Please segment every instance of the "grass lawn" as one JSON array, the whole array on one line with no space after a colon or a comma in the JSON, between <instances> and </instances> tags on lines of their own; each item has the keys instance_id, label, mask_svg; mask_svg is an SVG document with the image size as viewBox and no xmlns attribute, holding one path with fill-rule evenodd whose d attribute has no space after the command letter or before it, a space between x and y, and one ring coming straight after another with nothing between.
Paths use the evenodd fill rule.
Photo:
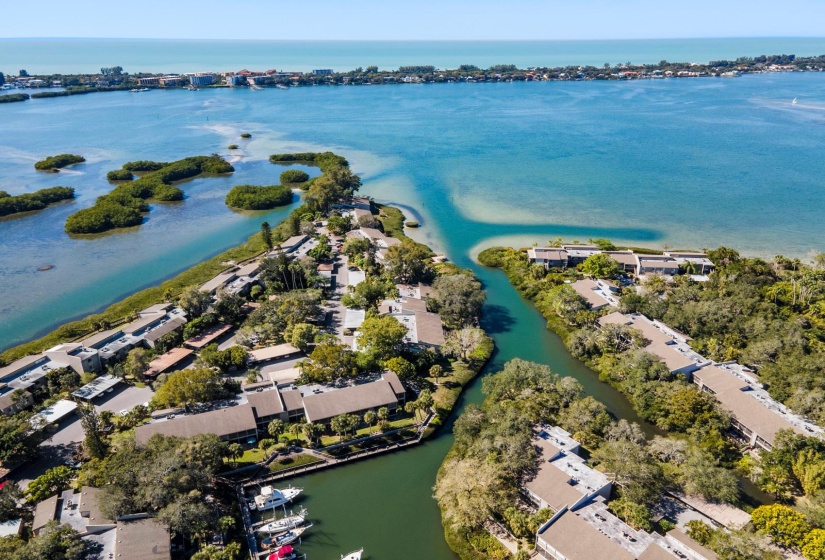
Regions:
<instances>
[{"instance_id":1,"label":"grass lawn","mask_svg":"<svg viewBox=\"0 0 825 560\"><path fill-rule=\"evenodd\" d=\"M305 454L301 454L291 457L287 457L272 462L269 466L269 470L273 473L292 468L322 462L321 460L313 456Z\"/></svg>"},{"instance_id":2,"label":"grass lawn","mask_svg":"<svg viewBox=\"0 0 825 560\"><path fill-rule=\"evenodd\" d=\"M395 429L402 428L414 425L419 420L414 416L409 416L409 417L397 419L389 422L391 429ZM321 439L321 445L324 447L341 443L340 438L336 435L324 435ZM366 436L372 434L378 434L377 429L374 425L373 427L366 427L356 431L356 437Z\"/></svg>"},{"instance_id":3,"label":"grass lawn","mask_svg":"<svg viewBox=\"0 0 825 560\"><path fill-rule=\"evenodd\" d=\"M263 461L265 457L264 451L257 448L253 448L245 451L243 455L236 461L231 461L225 458L224 461L225 468L233 469L248 466Z\"/></svg>"}]
</instances>

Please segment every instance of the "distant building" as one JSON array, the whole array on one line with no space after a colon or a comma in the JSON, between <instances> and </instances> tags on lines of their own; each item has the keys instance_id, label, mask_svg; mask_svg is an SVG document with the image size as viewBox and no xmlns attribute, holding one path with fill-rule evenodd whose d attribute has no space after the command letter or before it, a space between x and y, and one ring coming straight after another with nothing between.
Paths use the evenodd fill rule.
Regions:
<instances>
[{"instance_id":1,"label":"distant building","mask_svg":"<svg viewBox=\"0 0 825 560\"><path fill-rule=\"evenodd\" d=\"M149 77L145 77L139 78L137 80L138 85L143 86L156 86L160 84L160 77L154 76Z\"/></svg>"},{"instance_id":2,"label":"distant building","mask_svg":"<svg viewBox=\"0 0 825 560\"><path fill-rule=\"evenodd\" d=\"M333 70L331 69L316 69L312 70L312 75L331 75L333 74Z\"/></svg>"},{"instance_id":3,"label":"distant building","mask_svg":"<svg viewBox=\"0 0 825 560\"><path fill-rule=\"evenodd\" d=\"M212 86L215 82L215 75L210 73L199 73L194 75L190 75L189 78L191 85L196 87L207 86Z\"/></svg>"}]
</instances>

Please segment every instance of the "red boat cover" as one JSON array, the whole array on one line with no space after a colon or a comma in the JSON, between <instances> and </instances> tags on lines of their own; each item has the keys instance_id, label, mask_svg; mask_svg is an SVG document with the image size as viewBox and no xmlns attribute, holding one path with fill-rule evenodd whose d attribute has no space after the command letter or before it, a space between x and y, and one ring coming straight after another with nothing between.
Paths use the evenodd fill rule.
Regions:
<instances>
[{"instance_id":1,"label":"red boat cover","mask_svg":"<svg viewBox=\"0 0 825 560\"><path fill-rule=\"evenodd\" d=\"M292 553L293 553L293 547L289 545L285 545L277 550L274 554L270 555L269 560L278 560L283 558Z\"/></svg>"}]
</instances>

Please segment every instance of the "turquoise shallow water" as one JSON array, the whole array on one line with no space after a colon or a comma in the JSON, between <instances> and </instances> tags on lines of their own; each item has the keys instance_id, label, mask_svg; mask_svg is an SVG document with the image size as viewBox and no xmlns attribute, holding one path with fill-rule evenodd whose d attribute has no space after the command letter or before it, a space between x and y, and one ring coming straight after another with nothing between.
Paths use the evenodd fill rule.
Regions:
<instances>
[{"instance_id":1,"label":"turquoise shallow water","mask_svg":"<svg viewBox=\"0 0 825 560\"><path fill-rule=\"evenodd\" d=\"M777 54L818 55L825 53L825 38L745 38L573 41L257 41L93 39L0 39L0 70L10 72L23 68L32 73L75 73L98 72L101 67L119 65L129 72L178 72L238 70L242 68L265 70L271 68L293 71L307 71L318 68L331 68L340 72L371 65L388 70L404 65L434 65L439 68L455 68L462 64L474 64L483 68L498 64L515 64L519 67L616 64L630 62L637 64L657 63L662 60L706 63L711 60L734 59L739 57Z\"/></svg>"},{"instance_id":2,"label":"turquoise shallow water","mask_svg":"<svg viewBox=\"0 0 825 560\"><path fill-rule=\"evenodd\" d=\"M76 187L78 199L38 213L0 221L0 348L22 341L67 319L97 309L241 241L265 219L276 222L287 210L256 216L234 214L223 205L223 195L234 183L273 183L281 169L265 162L269 153L328 148L346 155L365 180L364 193L412 208L423 224L422 237L465 264L477 247L502 242L527 245L560 236L582 240L600 235L633 244L698 248L727 244L752 254L802 256L821 247L825 229L822 142L825 137L825 74L780 74L727 79L666 80L624 83L525 83L316 88L255 91L244 90L125 92L31 101L0 106L0 189L17 193L58 184ZM61 229L66 216L109 189L104 173L131 159L170 159L225 150L230 142L243 145L235 177L196 180L184 186L189 199L176 205L157 205L143 227L92 240L72 240ZM35 173L32 163L43 156L64 152L82 153L89 162L54 176ZM251 141L239 141L242 130L254 133ZM57 265L51 272L35 272L43 264Z\"/></svg>"}]
</instances>

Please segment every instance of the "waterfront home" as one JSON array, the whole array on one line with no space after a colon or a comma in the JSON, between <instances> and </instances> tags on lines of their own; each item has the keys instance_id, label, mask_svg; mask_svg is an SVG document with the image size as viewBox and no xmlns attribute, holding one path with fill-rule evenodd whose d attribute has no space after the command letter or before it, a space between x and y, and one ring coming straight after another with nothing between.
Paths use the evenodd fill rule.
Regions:
<instances>
[{"instance_id":1,"label":"waterfront home","mask_svg":"<svg viewBox=\"0 0 825 560\"><path fill-rule=\"evenodd\" d=\"M66 364L79 374L90 372L97 372L101 371L102 367L99 354L94 348L90 348L81 343L63 343L46 350L43 355L54 361Z\"/></svg>"},{"instance_id":2,"label":"waterfront home","mask_svg":"<svg viewBox=\"0 0 825 560\"><path fill-rule=\"evenodd\" d=\"M257 424L253 406L246 404L206 412L175 417L146 424L135 428L135 439L138 444L145 444L154 434L162 434L167 437L174 436L186 438L202 434L214 434L226 441L245 444L256 442L258 437Z\"/></svg>"},{"instance_id":3,"label":"waterfront home","mask_svg":"<svg viewBox=\"0 0 825 560\"><path fill-rule=\"evenodd\" d=\"M52 361L48 357L41 355L31 355L20 359L0 369L0 390L3 394L11 392L17 389L22 390L35 390L45 384L48 371L65 367L70 367L65 363Z\"/></svg>"},{"instance_id":4,"label":"waterfront home","mask_svg":"<svg viewBox=\"0 0 825 560\"><path fill-rule=\"evenodd\" d=\"M669 251L664 253L664 255L671 257L682 267L688 264L692 265L696 274L706 275L713 271L715 266L705 253L698 252L678 251Z\"/></svg>"},{"instance_id":5,"label":"waterfront home","mask_svg":"<svg viewBox=\"0 0 825 560\"><path fill-rule=\"evenodd\" d=\"M647 342L643 349L647 352L655 356L666 365L671 373L679 373L687 375L711 362L695 352L688 343L688 338L682 334L657 321L651 320L639 313L631 314L624 314L615 312L604 316L598 320L600 325L614 324L628 326L640 332Z\"/></svg>"},{"instance_id":6,"label":"waterfront home","mask_svg":"<svg viewBox=\"0 0 825 560\"><path fill-rule=\"evenodd\" d=\"M143 338L146 345L150 348L155 348L162 337L179 330L183 327L187 321L184 317L174 317L146 333Z\"/></svg>"},{"instance_id":7,"label":"waterfront home","mask_svg":"<svg viewBox=\"0 0 825 560\"><path fill-rule=\"evenodd\" d=\"M650 274L672 276L680 273L680 267L678 262L672 257L661 255L648 255L636 254L636 276L642 276Z\"/></svg>"},{"instance_id":8,"label":"waterfront home","mask_svg":"<svg viewBox=\"0 0 825 560\"><path fill-rule=\"evenodd\" d=\"M717 560L717 556L689 538L675 535L670 538L632 528L610 512L603 498L598 498L575 510L564 507L539 529L536 539L536 553L541 558L565 560Z\"/></svg>"},{"instance_id":9,"label":"waterfront home","mask_svg":"<svg viewBox=\"0 0 825 560\"><path fill-rule=\"evenodd\" d=\"M627 273L637 273L637 263L636 256L632 250L615 250L613 251L604 251L604 253L610 256L618 264L621 271Z\"/></svg>"},{"instance_id":10,"label":"waterfront home","mask_svg":"<svg viewBox=\"0 0 825 560\"><path fill-rule=\"evenodd\" d=\"M568 259L566 250L558 248L545 248L536 247L528 249L527 255L530 262L544 266L546 268L567 268Z\"/></svg>"},{"instance_id":11,"label":"waterfront home","mask_svg":"<svg viewBox=\"0 0 825 560\"><path fill-rule=\"evenodd\" d=\"M407 334L404 339L405 344L412 350L438 349L445 343L443 324L440 316L436 313L406 309L400 304L393 303L393 312L384 314L397 319L407 330ZM353 343L353 347L357 350L357 336Z\"/></svg>"},{"instance_id":12,"label":"waterfront home","mask_svg":"<svg viewBox=\"0 0 825 560\"><path fill-rule=\"evenodd\" d=\"M402 243L399 239L393 237L389 237L379 230L374 228L367 227L363 227L358 229L353 230L354 234L371 241L379 250L383 249L385 250L392 246Z\"/></svg>"},{"instance_id":13,"label":"waterfront home","mask_svg":"<svg viewBox=\"0 0 825 560\"><path fill-rule=\"evenodd\" d=\"M155 433L169 436L190 437L201 434L214 434L227 441L248 444L256 443L259 435L265 437L268 424L273 419L292 422L305 418L310 422L326 424L335 416L342 414L362 414L366 411L386 407L393 413L405 403L406 390L395 373L386 371L380 378L344 387L313 385L285 388L276 388L247 394L247 403L202 413L179 416L172 413L135 429L135 438L138 443L146 443Z\"/></svg>"},{"instance_id":14,"label":"waterfront home","mask_svg":"<svg viewBox=\"0 0 825 560\"><path fill-rule=\"evenodd\" d=\"M394 414L403 398L405 391L400 381L394 373L388 372L376 381L354 385L340 389L307 394L303 396L303 402L306 420L310 423L327 424L335 417L344 414L353 414L361 416L368 411L376 411L384 406L389 410L390 414Z\"/></svg>"},{"instance_id":15,"label":"waterfront home","mask_svg":"<svg viewBox=\"0 0 825 560\"><path fill-rule=\"evenodd\" d=\"M661 360L671 372L684 374L703 390L713 394L722 407L730 413L733 430L748 441L750 447L771 450L777 433L780 429L789 429L802 435L824 437L825 430L791 411L785 406L772 398L752 372L736 362L716 363L698 354L690 347L687 337L658 321L651 320L640 313L628 315L616 312L599 318L599 325L615 324L628 326L639 331L647 342L643 349Z\"/></svg>"},{"instance_id":16,"label":"waterfront home","mask_svg":"<svg viewBox=\"0 0 825 560\"><path fill-rule=\"evenodd\" d=\"M288 254L293 253L299 249L301 245L305 243L309 238L307 235L296 235L288 239L280 244L280 249L284 252Z\"/></svg>"},{"instance_id":17,"label":"waterfront home","mask_svg":"<svg viewBox=\"0 0 825 560\"><path fill-rule=\"evenodd\" d=\"M573 267L584 262L588 258L603 251L600 248L594 245L572 244L570 245L564 244L560 247L566 252L568 266Z\"/></svg>"},{"instance_id":18,"label":"waterfront home","mask_svg":"<svg viewBox=\"0 0 825 560\"><path fill-rule=\"evenodd\" d=\"M823 437L825 430L791 411L781 403L775 401L747 369L737 364L727 363L708 365L692 373L693 382L702 390L711 393L731 416L731 425L734 431L747 440L750 446L770 451L773 447L776 435L781 430L791 430L801 435Z\"/></svg>"},{"instance_id":19,"label":"waterfront home","mask_svg":"<svg viewBox=\"0 0 825 560\"><path fill-rule=\"evenodd\" d=\"M595 311L599 310L610 305L617 305L618 301L610 295L610 291L608 285L601 281L596 281L589 279L582 279L570 284L574 291L586 301L590 308Z\"/></svg>"},{"instance_id":20,"label":"waterfront home","mask_svg":"<svg viewBox=\"0 0 825 560\"><path fill-rule=\"evenodd\" d=\"M199 289L202 292L208 293L212 295L216 294L218 290L224 287L237 278L235 271L225 271L217 275L200 286Z\"/></svg>"},{"instance_id":21,"label":"waterfront home","mask_svg":"<svg viewBox=\"0 0 825 560\"><path fill-rule=\"evenodd\" d=\"M539 428L533 442L540 451L540 460L535 476L524 483L523 490L528 497L540 509L550 508L555 512L567 507L574 510L597 496L609 499L612 488L612 484L604 474L589 467L577 453L580 448L580 443L571 437L569 433L557 426Z\"/></svg>"}]
</instances>

